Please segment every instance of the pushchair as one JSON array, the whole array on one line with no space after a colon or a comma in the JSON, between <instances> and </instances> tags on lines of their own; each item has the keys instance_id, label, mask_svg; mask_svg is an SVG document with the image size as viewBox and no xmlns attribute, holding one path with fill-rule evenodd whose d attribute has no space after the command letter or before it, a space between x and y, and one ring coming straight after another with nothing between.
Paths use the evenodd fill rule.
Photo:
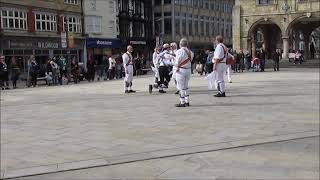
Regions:
<instances>
[{"instance_id":1,"label":"pushchair","mask_svg":"<svg viewBox=\"0 0 320 180\"><path fill-rule=\"evenodd\" d=\"M254 58L253 58L251 62L251 66L253 70L253 72L259 72L260 68L260 59L256 57Z\"/></svg>"}]
</instances>

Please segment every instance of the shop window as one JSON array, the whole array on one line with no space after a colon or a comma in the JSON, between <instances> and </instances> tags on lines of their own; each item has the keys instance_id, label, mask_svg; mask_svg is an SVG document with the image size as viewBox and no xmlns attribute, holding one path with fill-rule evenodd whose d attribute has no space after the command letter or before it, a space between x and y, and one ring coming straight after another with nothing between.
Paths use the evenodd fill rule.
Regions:
<instances>
[{"instance_id":1,"label":"shop window","mask_svg":"<svg viewBox=\"0 0 320 180\"><path fill-rule=\"evenodd\" d=\"M33 53L33 51L31 50L24 50L24 55L32 55Z\"/></svg>"},{"instance_id":2,"label":"shop window","mask_svg":"<svg viewBox=\"0 0 320 180\"><path fill-rule=\"evenodd\" d=\"M68 16L64 17L64 19L63 28L64 32L70 32L81 33L81 21L80 16ZM67 30L66 28L67 26Z\"/></svg>"},{"instance_id":3,"label":"shop window","mask_svg":"<svg viewBox=\"0 0 320 180\"><path fill-rule=\"evenodd\" d=\"M68 54L68 50L62 50L62 54Z\"/></svg>"},{"instance_id":4,"label":"shop window","mask_svg":"<svg viewBox=\"0 0 320 180\"><path fill-rule=\"evenodd\" d=\"M17 55L23 55L23 50L14 50L14 54Z\"/></svg>"},{"instance_id":5,"label":"shop window","mask_svg":"<svg viewBox=\"0 0 320 180\"><path fill-rule=\"evenodd\" d=\"M35 54L38 55L42 54L42 51L40 50L35 50Z\"/></svg>"},{"instance_id":6,"label":"shop window","mask_svg":"<svg viewBox=\"0 0 320 180\"><path fill-rule=\"evenodd\" d=\"M72 50L71 49L70 54L77 54L77 50Z\"/></svg>"},{"instance_id":7,"label":"shop window","mask_svg":"<svg viewBox=\"0 0 320 180\"><path fill-rule=\"evenodd\" d=\"M55 50L54 49L53 54L58 55L62 54L61 53L61 50Z\"/></svg>"},{"instance_id":8,"label":"shop window","mask_svg":"<svg viewBox=\"0 0 320 180\"><path fill-rule=\"evenodd\" d=\"M2 9L1 12L1 27L4 29L14 29L27 30L27 24L26 26L27 20L27 13L19 10L10 10Z\"/></svg>"},{"instance_id":9,"label":"shop window","mask_svg":"<svg viewBox=\"0 0 320 180\"><path fill-rule=\"evenodd\" d=\"M35 18L36 30L39 31L57 31L57 26L56 15L52 14L38 13L35 14Z\"/></svg>"},{"instance_id":10,"label":"shop window","mask_svg":"<svg viewBox=\"0 0 320 180\"><path fill-rule=\"evenodd\" d=\"M4 55L13 55L13 50L5 50L3 51Z\"/></svg>"},{"instance_id":11,"label":"shop window","mask_svg":"<svg viewBox=\"0 0 320 180\"><path fill-rule=\"evenodd\" d=\"M48 53L49 55L49 50L43 50L42 53L47 55Z\"/></svg>"},{"instance_id":12,"label":"shop window","mask_svg":"<svg viewBox=\"0 0 320 180\"><path fill-rule=\"evenodd\" d=\"M64 3L68 4L79 5L80 4L80 0L64 0Z\"/></svg>"}]
</instances>

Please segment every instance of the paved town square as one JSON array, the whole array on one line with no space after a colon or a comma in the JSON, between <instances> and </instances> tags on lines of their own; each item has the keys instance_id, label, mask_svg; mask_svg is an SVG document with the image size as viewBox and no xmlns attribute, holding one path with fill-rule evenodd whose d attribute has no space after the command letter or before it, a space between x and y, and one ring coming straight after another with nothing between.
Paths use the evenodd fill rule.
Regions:
<instances>
[{"instance_id":1,"label":"paved town square","mask_svg":"<svg viewBox=\"0 0 320 180\"><path fill-rule=\"evenodd\" d=\"M317 179L319 175L319 68L288 68L275 72L269 69L265 72L232 73L233 83L226 84L226 98L214 98L215 91L209 91L204 76L192 75L190 82L190 107L180 108L173 107L179 100L172 83L166 94L148 93L148 84L152 82L153 76L141 76L134 79L133 89L138 92L134 94L123 94L123 81L111 81L95 83L82 83L75 85L21 89L1 92L1 178L11 178L95 167L91 169L57 173L34 177L26 177L26 179L43 179L98 178L102 179L123 178L137 179L236 178L264 179Z\"/></svg>"}]
</instances>

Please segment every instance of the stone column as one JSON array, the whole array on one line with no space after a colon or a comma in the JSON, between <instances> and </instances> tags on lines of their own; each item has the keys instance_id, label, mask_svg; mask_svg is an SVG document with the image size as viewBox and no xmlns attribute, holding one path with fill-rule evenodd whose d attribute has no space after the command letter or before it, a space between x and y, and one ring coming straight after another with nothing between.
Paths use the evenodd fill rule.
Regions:
<instances>
[{"instance_id":1,"label":"stone column","mask_svg":"<svg viewBox=\"0 0 320 180\"><path fill-rule=\"evenodd\" d=\"M283 38L283 50L282 59L288 59L289 47L289 37L287 36L283 36L282 40Z\"/></svg>"}]
</instances>

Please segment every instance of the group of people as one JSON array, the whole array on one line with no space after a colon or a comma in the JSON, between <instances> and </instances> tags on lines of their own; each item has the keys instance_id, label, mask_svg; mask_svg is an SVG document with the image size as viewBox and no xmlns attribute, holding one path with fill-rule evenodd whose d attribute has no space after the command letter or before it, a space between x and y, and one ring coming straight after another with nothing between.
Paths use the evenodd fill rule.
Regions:
<instances>
[{"instance_id":1,"label":"group of people","mask_svg":"<svg viewBox=\"0 0 320 180\"><path fill-rule=\"evenodd\" d=\"M13 89L17 88L17 81L19 78L20 74L20 70L19 66L18 66L15 58L12 59L12 63L10 69L8 66L6 62L5 63L5 58L4 56L0 56L0 86L1 90L10 89L9 86L9 75L11 70L11 77Z\"/></svg>"},{"instance_id":2,"label":"group of people","mask_svg":"<svg viewBox=\"0 0 320 180\"><path fill-rule=\"evenodd\" d=\"M170 44L165 44L161 47L156 47L153 56L153 64L152 69L154 73L154 83L149 85L149 92L152 93L153 88L158 88L160 93L166 93L163 89L168 87L170 80L173 79L175 83L177 91L176 94L180 95L179 99L179 103L174 106L179 107L185 107L190 106L189 97L189 83L194 56L194 53L190 50L188 40L184 38L180 40L179 47L174 42ZM217 36L216 41L217 45L214 52L211 52L209 57L211 57L212 71L216 71L216 81L215 81L218 92L214 97L226 97L225 90L225 86L224 77L227 66L226 64L228 55L228 51L227 47L223 43L223 36ZM133 80L133 59L132 55L133 49L130 44L127 48L127 52L122 55L123 61L123 65L125 69L124 90L125 93L133 93L136 91L132 90Z\"/></svg>"}]
</instances>

